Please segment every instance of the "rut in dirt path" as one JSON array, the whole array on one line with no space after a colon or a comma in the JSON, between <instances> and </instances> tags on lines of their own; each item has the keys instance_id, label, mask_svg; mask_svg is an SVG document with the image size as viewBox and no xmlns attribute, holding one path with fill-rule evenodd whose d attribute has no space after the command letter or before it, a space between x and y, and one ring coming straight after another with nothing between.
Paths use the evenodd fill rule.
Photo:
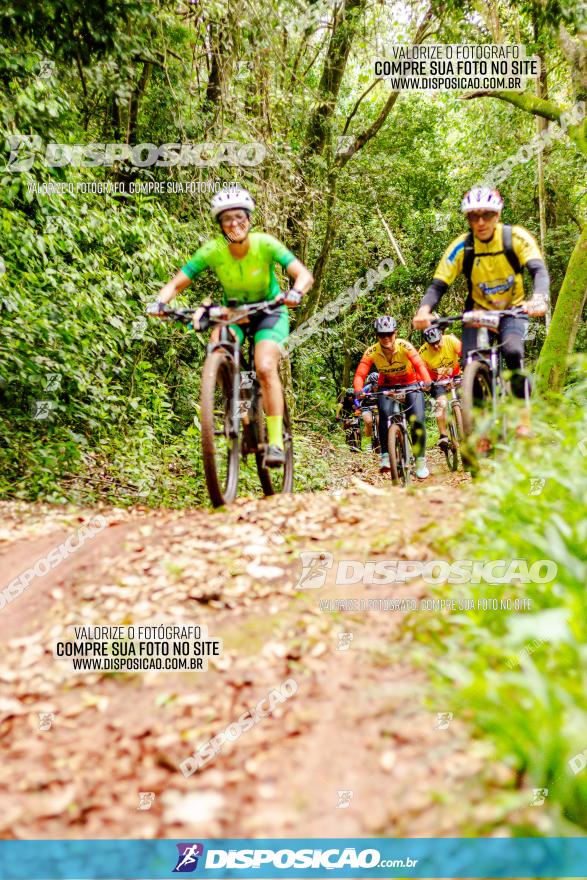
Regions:
<instances>
[{"instance_id":1,"label":"rut in dirt path","mask_svg":"<svg viewBox=\"0 0 587 880\"><path fill-rule=\"evenodd\" d=\"M412 666L402 612L327 613L320 604L325 599L424 595L423 583L342 586L333 583L337 560L430 559L426 529L440 518L456 524L467 501L458 478L440 478L411 492L360 483L335 495L320 493L240 501L227 511L132 513L95 538L95 546L64 563L0 613L15 624L1 650L0 736L5 757L0 784L1 836L23 838L182 837L197 827L199 836L329 836L354 835L437 836L504 822L503 787L512 780L508 769L487 762L487 748L472 741L458 720L439 730L435 722L443 707L426 704L427 669ZM222 638L224 650L205 673L73 674L52 658L51 645L68 624L126 624L156 619L207 625L210 636ZM297 682L297 693L187 779L178 765L288 678ZM302 551L331 554L326 584L320 589L298 589ZM138 810L140 791L156 796L149 811ZM51 729L39 730L39 712L53 714ZM19 603L30 603L23 622Z\"/></svg>"}]
</instances>

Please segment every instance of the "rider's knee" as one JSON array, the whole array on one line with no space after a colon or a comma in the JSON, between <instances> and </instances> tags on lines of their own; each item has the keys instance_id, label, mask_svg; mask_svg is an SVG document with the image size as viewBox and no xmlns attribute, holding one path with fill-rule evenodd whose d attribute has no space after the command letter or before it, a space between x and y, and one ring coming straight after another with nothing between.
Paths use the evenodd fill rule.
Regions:
<instances>
[{"instance_id":1,"label":"rider's knee","mask_svg":"<svg viewBox=\"0 0 587 880\"><path fill-rule=\"evenodd\" d=\"M522 367L524 352L524 344L521 336L514 334L506 334L502 341L502 352L507 365L511 369L516 369Z\"/></svg>"},{"instance_id":2,"label":"rider's knee","mask_svg":"<svg viewBox=\"0 0 587 880\"><path fill-rule=\"evenodd\" d=\"M255 359L255 367L258 379L262 382L270 379L276 375L278 375L278 366L273 358L265 355L262 355Z\"/></svg>"}]
</instances>

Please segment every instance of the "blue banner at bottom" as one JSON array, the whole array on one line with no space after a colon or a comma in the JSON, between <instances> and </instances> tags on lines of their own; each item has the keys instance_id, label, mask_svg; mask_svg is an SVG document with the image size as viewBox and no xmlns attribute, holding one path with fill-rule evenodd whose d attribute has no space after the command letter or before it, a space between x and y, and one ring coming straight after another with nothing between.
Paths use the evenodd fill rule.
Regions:
<instances>
[{"instance_id":1,"label":"blue banner at bottom","mask_svg":"<svg viewBox=\"0 0 587 880\"><path fill-rule=\"evenodd\" d=\"M194 878L325 878L461 878L587 878L587 837L564 838L455 838L447 839L409 838L400 839L372 838L133 840L70 840L0 841L0 880L157 880L190 873Z\"/></svg>"}]
</instances>

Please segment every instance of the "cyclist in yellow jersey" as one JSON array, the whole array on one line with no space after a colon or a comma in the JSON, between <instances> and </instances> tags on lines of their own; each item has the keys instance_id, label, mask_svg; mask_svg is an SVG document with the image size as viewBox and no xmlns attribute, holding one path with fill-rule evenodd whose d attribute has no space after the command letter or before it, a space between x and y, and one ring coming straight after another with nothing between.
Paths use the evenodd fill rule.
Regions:
<instances>
[{"instance_id":1,"label":"cyclist in yellow jersey","mask_svg":"<svg viewBox=\"0 0 587 880\"><path fill-rule=\"evenodd\" d=\"M438 379L443 379L459 375L460 371L459 361L462 347L461 342L457 337L451 334L445 334L437 327L430 327L423 331L425 342L419 349L419 353L428 370L433 383ZM433 384L430 392L436 403L436 415L439 432L439 447L443 449L447 448L450 442L447 434L446 412L448 404L446 390Z\"/></svg>"},{"instance_id":2,"label":"cyclist in yellow jersey","mask_svg":"<svg viewBox=\"0 0 587 880\"><path fill-rule=\"evenodd\" d=\"M519 306L530 316L537 317L546 315L549 293L549 277L540 249L530 232L521 226L507 227L499 221L504 202L498 191L487 187L475 187L464 196L461 207L468 220L470 232L460 236L451 243L442 257L413 321L414 328L423 330L430 326L432 312L447 289L462 271L467 277L468 291L465 309L503 310ZM507 316L500 321L499 340L507 367L512 371L511 385L514 396L524 399L526 380L522 372L528 318ZM476 346L477 332L476 328L464 327L462 338L462 363L466 362L468 352ZM525 302L522 273L524 268L528 270L533 282L533 296ZM529 429L529 415L525 412L519 433L526 433Z\"/></svg>"},{"instance_id":3,"label":"cyclist in yellow jersey","mask_svg":"<svg viewBox=\"0 0 587 880\"><path fill-rule=\"evenodd\" d=\"M286 306L298 306L303 296L312 286L314 279L306 267L280 242L269 234L258 232L250 233L251 215L256 205L248 190L229 187L215 194L211 201L211 214L218 224L222 236L215 237L201 246L182 269L160 290L158 301L147 306L147 313L154 316L161 315L161 307L186 288L204 269L213 269L223 289L223 305L231 300L240 304L274 300L280 291L273 267L278 262L293 280L293 286L287 293L283 305L270 312L261 312L244 325L231 325L230 330L242 343L245 333L253 335L255 343L255 368L262 392L267 424L268 446L264 461L268 467L277 467L284 463L283 420L284 407L283 392L278 371L282 344L289 334L289 320ZM210 338L214 341L219 339L219 328L215 328Z\"/></svg>"}]
</instances>

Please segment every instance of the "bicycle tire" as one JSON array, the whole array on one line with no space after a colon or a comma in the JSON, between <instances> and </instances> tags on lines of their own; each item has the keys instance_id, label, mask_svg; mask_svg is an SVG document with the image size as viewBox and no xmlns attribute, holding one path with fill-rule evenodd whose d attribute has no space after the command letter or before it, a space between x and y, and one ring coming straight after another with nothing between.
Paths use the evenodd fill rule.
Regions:
<instances>
[{"instance_id":1,"label":"bicycle tire","mask_svg":"<svg viewBox=\"0 0 587 880\"><path fill-rule=\"evenodd\" d=\"M462 417L464 437L468 439L475 433L476 427L475 409L479 409L478 401L481 400L485 404L492 401L491 377L489 369L485 363L476 360L469 363L466 367L463 375L462 390Z\"/></svg>"},{"instance_id":2,"label":"bicycle tire","mask_svg":"<svg viewBox=\"0 0 587 880\"><path fill-rule=\"evenodd\" d=\"M406 486L409 482L409 468L406 468L405 460L406 456L405 441L402 429L397 423L393 423L388 430L388 449L389 453L391 478L394 485L402 485Z\"/></svg>"},{"instance_id":3,"label":"bicycle tire","mask_svg":"<svg viewBox=\"0 0 587 880\"><path fill-rule=\"evenodd\" d=\"M376 411L373 418L372 441L373 452L376 454L380 454L381 450L379 436L379 417Z\"/></svg>"},{"instance_id":4,"label":"bicycle tire","mask_svg":"<svg viewBox=\"0 0 587 880\"><path fill-rule=\"evenodd\" d=\"M449 446L443 449L447 464L448 467L451 472L457 472L459 465L459 444L456 425L454 419L451 417L448 422L448 426Z\"/></svg>"},{"instance_id":5,"label":"bicycle tire","mask_svg":"<svg viewBox=\"0 0 587 880\"><path fill-rule=\"evenodd\" d=\"M235 369L233 362L223 350L217 350L208 355L204 363L201 384L201 407L200 416L203 466L208 493L213 506L218 507L231 503L235 498L237 493L239 472L239 437L230 438L226 436L227 426L230 422L231 408L233 404L233 381ZM218 385L221 387L224 398L224 429L227 448L226 477L222 480L217 465L217 457L221 459L221 451L214 419L215 396Z\"/></svg>"},{"instance_id":6,"label":"bicycle tire","mask_svg":"<svg viewBox=\"0 0 587 880\"><path fill-rule=\"evenodd\" d=\"M453 406L453 415L456 426L457 436L459 444L463 441L465 435L464 434L463 420L462 416L461 405L458 401Z\"/></svg>"},{"instance_id":7,"label":"bicycle tire","mask_svg":"<svg viewBox=\"0 0 587 880\"><path fill-rule=\"evenodd\" d=\"M477 401L482 400L485 405L492 404L491 375L488 366L481 361L475 360L467 364L463 374L461 407L462 411L463 437L461 448L461 458L464 468L475 476L479 471L479 456L486 456L491 446L490 442L487 451L478 451L475 447L476 418L474 409L478 408Z\"/></svg>"},{"instance_id":8,"label":"bicycle tire","mask_svg":"<svg viewBox=\"0 0 587 880\"><path fill-rule=\"evenodd\" d=\"M263 453L258 451L255 455L257 470L263 492L267 496L291 493L293 489L294 474L293 451L293 442L289 414L286 401L284 400L283 432L285 455L285 463L283 467L283 477L281 487L276 486L277 480L272 478L282 469L270 469L263 466ZM257 410L257 435L260 443L266 444L266 430L265 415L259 390Z\"/></svg>"}]
</instances>

